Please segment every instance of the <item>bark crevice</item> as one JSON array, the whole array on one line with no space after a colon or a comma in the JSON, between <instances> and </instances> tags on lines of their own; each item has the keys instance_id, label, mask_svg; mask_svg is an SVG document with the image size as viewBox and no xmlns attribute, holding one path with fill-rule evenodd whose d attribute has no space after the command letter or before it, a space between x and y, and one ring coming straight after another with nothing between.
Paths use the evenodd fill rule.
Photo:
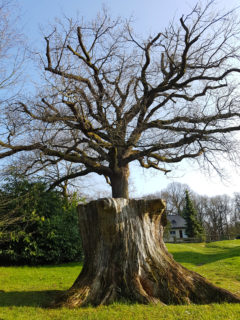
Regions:
<instances>
[{"instance_id":1,"label":"bark crevice","mask_svg":"<svg viewBox=\"0 0 240 320\"><path fill-rule=\"evenodd\" d=\"M165 205L163 201L158 199L150 200L138 200L119 198L105 198L79 206L79 224L85 258L83 269L71 288L53 304L57 306L79 307L90 304L95 305L109 304L118 301L126 301L142 303L185 304L194 303L198 304L227 302L240 303L240 298L232 293L215 286L198 274L188 270L176 262L168 252L163 240L163 232L165 220L164 213Z\"/></svg>"}]
</instances>

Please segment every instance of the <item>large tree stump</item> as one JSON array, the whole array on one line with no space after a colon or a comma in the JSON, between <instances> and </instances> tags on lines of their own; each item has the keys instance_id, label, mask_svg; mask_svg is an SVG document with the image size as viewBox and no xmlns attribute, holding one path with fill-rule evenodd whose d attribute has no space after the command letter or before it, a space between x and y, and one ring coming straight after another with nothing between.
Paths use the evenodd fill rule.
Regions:
<instances>
[{"instance_id":1,"label":"large tree stump","mask_svg":"<svg viewBox=\"0 0 240 320\"><path fill-rule=\"evenodd\" d=\"M59 306L79 307L89 304L95 305L109 304L115 301L128 301L144 303L185 304L193 303L202 304L216 302L240 302L240 298L225 290L215 286L198 274L188 270L176 262L168 252L163 241L163 229L166 223L166 217L164 213L165 205L162 200L130 200L122 198L105 198L79 206L79 222L83 248L85 257L83 269L73 285L54 305Z\"/></svg>"}]
</instances>

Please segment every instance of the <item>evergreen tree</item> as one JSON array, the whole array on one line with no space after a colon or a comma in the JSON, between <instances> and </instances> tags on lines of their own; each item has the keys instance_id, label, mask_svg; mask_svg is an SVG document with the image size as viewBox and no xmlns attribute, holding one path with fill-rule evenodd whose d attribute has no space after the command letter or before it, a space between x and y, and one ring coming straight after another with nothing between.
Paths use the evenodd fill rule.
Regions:
<instances>
[{"instance_id":1,"label":"evergreen tree","mask_svg":"<svg viewBox=\"0 0 240 320\"><path fill-rule=\"evenodd\" d=\"M191 238L202 238L204 234L204 231L202 226L198 219L197 214L197 212L191 199L189 193L187 189L185 192L185 205L183 210L183 214L182 214L186 221L186 234Z\"/></svg>"}]
</instances>

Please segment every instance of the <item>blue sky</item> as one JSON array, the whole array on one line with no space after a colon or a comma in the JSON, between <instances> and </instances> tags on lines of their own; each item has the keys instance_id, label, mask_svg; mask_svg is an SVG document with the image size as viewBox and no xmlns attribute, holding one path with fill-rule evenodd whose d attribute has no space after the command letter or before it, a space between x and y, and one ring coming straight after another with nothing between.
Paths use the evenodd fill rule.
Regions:
<instances>
[{"instance_id":1,"label":"blue sky","mask_svg":"<svg viewBox=\"0 0 240 320\"><path fill-rule=\"evenodd\" d=\"M91 19L95 17L97 13L101 8L103 4L109 9L113 16L133 17L135 22L135 28L139 34L147 34L158 31L167 26L168 22L174 18L176 19L185 13L189 12L191 7L197 2L193 0L149 0L145 1L133 0L110 1L92 0L85 1L77 0L43 0L39 1L27 0L18 1L22 12L21 17L21 22L23 30L27 37L30 45L33 49L38 48L43 48L44 44L43 36L40 31L40 27L47 28L49 24L54 24L55 18L61 19L65 15L69 17L83 16L86 19ZM133 195L137 196L158 191L166 187L169 182L176 181L189 184L192 189L201 194L207 194L212 195L226 193L230 194L235 191L240 193L240 176L231 170L231 166L227 165L229 172L229 182L224 184L218 177L214 176L210 179L202 174L197 167L190 167L183 164L174 174L173 178L167 178L160 172L153 171L143 172L141 169L133 168L131 176L134 191ZM220 0L216 2L218 8L229 10L239 5L239 0ZM32 70L29 74L29 78L34 77ZM100 186L104 181L97 179Z\"/></svg>"},{"instance_id":2,"label":"blue sky","mask_svg":"<svg viewBox=\"0 0 240 320\"><path fill-rule=\"evenodd\" d=\"M90 0L86 1L78 0L43 0L39 1L29 0L22 0L18 2L22 10L22 18L24 30L30 40L31 39L38 46L43 41L39 29L40 25L45 27L50 23L54 23L54 18L61 18L65 15L68 17L75 17L78 15L87 19L93 19L104 4L114 16L128 17L133 16L135 22L136 30L141 34L157 31L167 25L169 21L173 19L173 17L179 17L184 13L188 13L197 1L193 0L166 0L146 0L142 1L136 0L108 0L104 1L100 0ZM239 5L239 0L220 0L216 2L218 8L222 8L228 10Z\"/></svg>"}]
</instances>

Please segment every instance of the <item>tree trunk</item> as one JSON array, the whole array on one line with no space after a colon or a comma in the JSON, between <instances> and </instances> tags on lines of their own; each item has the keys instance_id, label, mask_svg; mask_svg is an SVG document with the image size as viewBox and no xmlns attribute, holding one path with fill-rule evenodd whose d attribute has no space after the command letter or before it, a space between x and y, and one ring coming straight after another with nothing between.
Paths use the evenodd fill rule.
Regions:
<instances>
[{"instance_id":1,"label":"tree trunk","mask_svg":"<svg viewBox=\"0 0 240 320\"><path fill-rule=\"evenodd\" d=\"M115 198L124 198L128 199L129 197L128 187L129 169L128 165L124 167L119 167L113 174L110 178L112 190L112 197Z\"/></svg>"},{"instance_id":2,"label":"tree trunk","mask_svg":"<svg viewBox=\"0 0 240 320\"><path fill-rule=\"evenodd\" d=\"M240 297L215 286L198 274L186 269L176 262L168 252L163 241L163 228L166 223L166 217L164 213L165 206L162 200L130 200L121 198L117 199L110 198L97 200L78 207L80 227L85 258L83 269L73 285L66 293L55 302L55 306L79 307L90 304L94 305L109 304L115 301L127 301L143 303L186 304L193 303L202 304L214 302L240 302Z\"/></svg>"}]
</instances>

